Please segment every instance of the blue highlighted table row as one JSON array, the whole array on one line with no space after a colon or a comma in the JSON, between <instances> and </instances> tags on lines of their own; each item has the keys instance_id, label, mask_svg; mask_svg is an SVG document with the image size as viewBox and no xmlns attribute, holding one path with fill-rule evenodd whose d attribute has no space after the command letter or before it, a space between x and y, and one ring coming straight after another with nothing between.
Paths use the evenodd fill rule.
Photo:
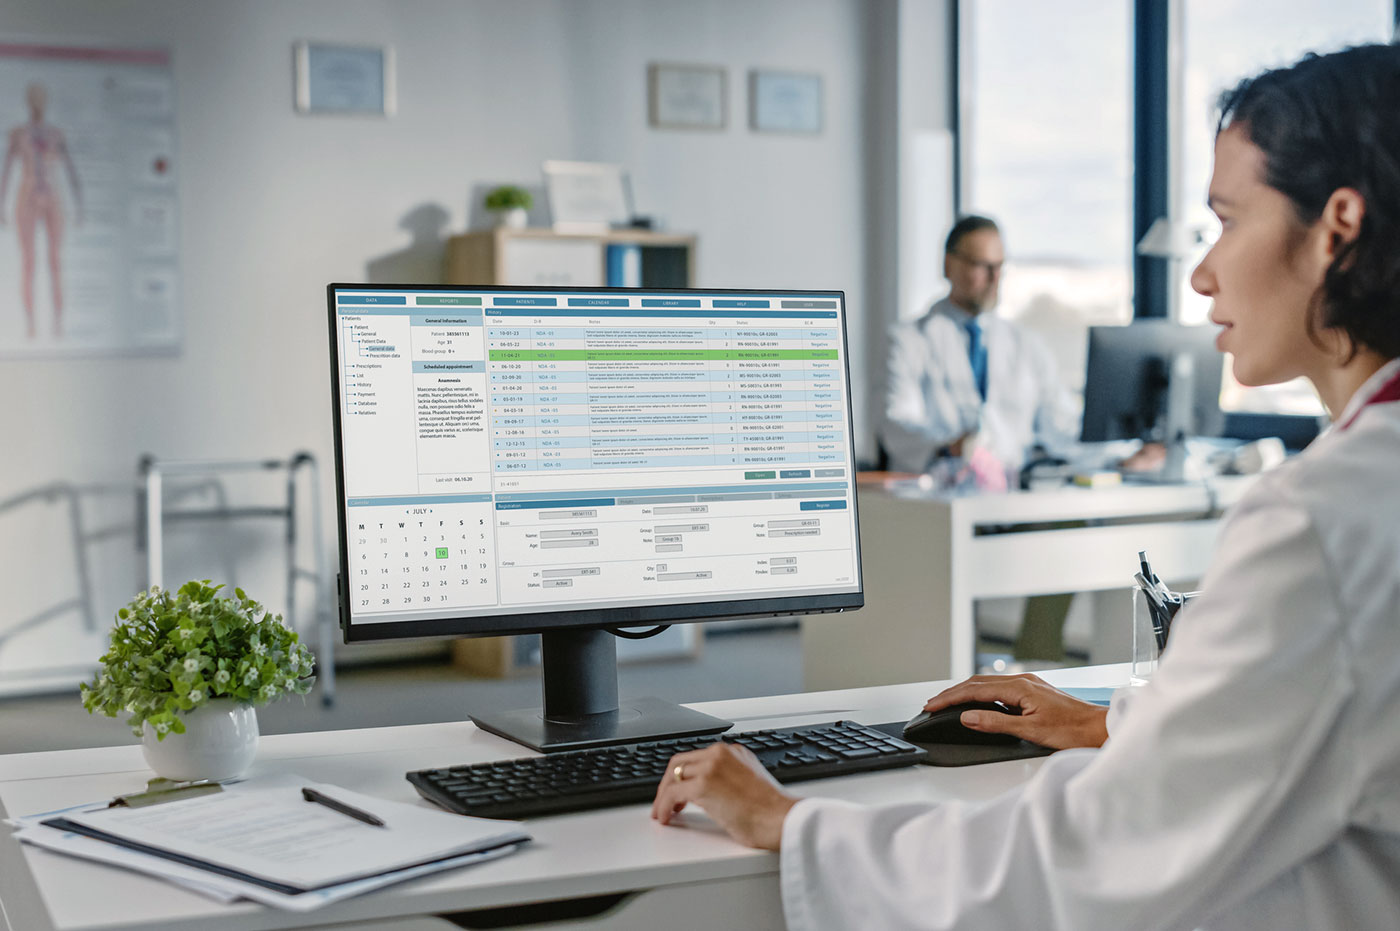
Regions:
<instances>
[{"instance_id":1,"label":"blue highlighted table row","mask_svg":"<svg viewBox=\"0 0 1400 931\"><path fill-rule=\"evenodd\" d=\"M685 445L723 447L763 444L786 444L844 441L844 431L784 431L771 433L689 434L684 433L667 436L579 437L561 436L532 436L520 435L493 437L492 448L498 450L560 449L581 449L602 450L624 448L644 448Z\"/></svg>"},{"instance_id":2,"label":"blue highlighted table row","mask_svg":"<svg viewBox=\"0 0 1400 931\"><path fill-rule=\"evenodd\" d=\"M755 427L812 422L840 422L834 410L793 409L760 411L724 410L708 410L652 416L645 413L612 415L543 410L537 405L520 404L497 407L491 418L492 428L568 427L598 430L609 429L634 429L698 430L711 425L724 425L731 428ZM811 415L828 412L832 416L815 418ZM571 408L582 405L566 405Z\"/></svg>"},{"instance_id":3,"label":"blue highlighted table row","mask_svg":"<svg viewBox=\"0 0 1400 931\"><path fill-rule=\"evenodd\" d=\"M794 490L812 492L830 491L833 498L843 494L849 489L848 481L819 481L796 484L767 481L761 482L747 479L741 484L720 485L668 486L637 488L578 489L571 493L581 496L601 497L605 496L630 497L649 495L662 495L669 496L726 493L747 493L757 491L785 492ZM502 492L496 499L513 501L544 500L559 497L560 493L556 491L544 492ZM843 471L830 477L844 477ZM765 473L752 473L756 477ZM775 477L769 473L768 478Z\"/></svg>"},{"instance_id":4,"label":"blue highlighted table row","mask_svg":"<svg viewBox=\"0 0 1400 931\"><path fill-rule=\"evenodd\" d=\"M615 469L662 468L714 465L724 465L748 467L794 465L813 462L838 464L847 461L844 452L835 451L824 453L794 453L790 455L678 456L643 456L602 459L594 458L528 459L496 461L492 468L497 472L586 470L595 471Z\"/></svg>"},{"instance_id":5,"label":"blue highlighted table row","mask_svg":"<svg viewBox=\"0 0 1400 931\"><path fill-rule=\"evenodd\" d=\"M550 398L548 403L565 404L611 405L625 405L634 409L661 407L676 404L714 404L778 402L802 403L824 401L837 404L840 395L814 398L808 395L828 390L820 388L797 390L779 390L773 389L741 390L630 393L620 392L613 394L571 391L565 385L555 389L512 382L505 382L491 386L491 401L495 406L526 402L532 398Z\"/></svg>"}]
</instances>

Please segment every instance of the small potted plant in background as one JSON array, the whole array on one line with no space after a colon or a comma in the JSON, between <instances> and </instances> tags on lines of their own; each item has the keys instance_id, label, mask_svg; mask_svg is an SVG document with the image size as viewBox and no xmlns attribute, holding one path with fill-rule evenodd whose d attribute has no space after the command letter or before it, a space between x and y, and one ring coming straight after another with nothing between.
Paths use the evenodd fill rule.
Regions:
<instances>
[{"instance_id":1,"label":"small potted plant in background","mask_svg":"<svg viewBox=\"0 0 1400 931\"><path fill-rule=\"evenodd\" d=\"M230 780L244 775L256 754L258 731L255 708L288 694L306 694L312 686L313 656L294 631L238 588L231 599L218 594L222 588L207 581L189 581L176 592L153 587L119 610L107 653L101 657L95 681L80 687L84 708L114 717L125 712L134 734L142 737L145 760L158 775L173 780Z\"/></svg>"},{"instance_id":2,"label":"small potted plant in background","mask_svg":"<svg viewBox=\"0 0 1400 931\"><path fill-rule=\"evenodd\" d=\"M512 229L524 229L527 224L527 212L533 202L532 195L523 188L511 185L495 187L485 196L485 207L496 215L496 225Z\"/></svg>"}]
</instances>

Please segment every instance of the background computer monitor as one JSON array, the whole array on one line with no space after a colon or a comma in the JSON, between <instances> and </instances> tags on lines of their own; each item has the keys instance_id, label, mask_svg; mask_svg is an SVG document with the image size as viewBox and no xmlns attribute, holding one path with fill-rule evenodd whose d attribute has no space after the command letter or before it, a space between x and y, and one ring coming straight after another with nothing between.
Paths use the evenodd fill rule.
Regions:
<instances>
[{"instance_id":1,"label":"background computer monitor","mask_svg":"<svg viewBox=\"0 0 1400 931\"><path fill-rule=\"evenodd\" d=\"M1187 326L1151 319L1124 326L1095 326L1089 328L1082 441L1097 442L1120 439L1137 439L1171 442L1183 436L1219 436L1224 419L1219 406L1224 357L1215 346L1216 328L1207 326Z\"/></svg>"},{"instance_id":2,"label":"background computer monitor","mask_svg":"<svg viewBox=\"0 0 1400 931\"><path fill-rule=\"evenodd\" d=\"M621 627L843 611L863 605L843 292L530 288L333 284L328 289L339 529L341 620L346 641L542 633L544 708L473 713L478 725L540 750L554 750L724 729L728 723L651 698L618 705L614 630Z\"/></svg>"}]
</instances>

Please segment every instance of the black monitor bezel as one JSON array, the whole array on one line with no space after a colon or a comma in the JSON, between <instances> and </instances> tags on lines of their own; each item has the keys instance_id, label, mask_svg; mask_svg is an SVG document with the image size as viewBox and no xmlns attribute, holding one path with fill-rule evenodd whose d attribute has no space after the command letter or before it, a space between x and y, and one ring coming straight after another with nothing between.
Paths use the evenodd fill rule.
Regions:
<instances>
[{"instance_id":1,"label":"black monitor bezel","mask_svg":"<svg viewBox=\"0 0 1400 931\"><path fill-rule=\"evenodd\" d=\"M339 553L338 593L340 626L345 643L408 639L470 638L541 633L557 630L611 628L770 617L786 617L860 609L864 604L863 574L855 477L852 473L851 512L855 524L856 586L853 592L663 605L635 605L562 611L371 623L350 622L348 529L343 455L336 290L437 291L445 292L599 294L747 295L804 299L840 299L842 312L839 316L843 349L848 442L853 442L853 416L845 292L841 290L644 288L331 282L327 287L334 460ZM520 624L479 628L482 621L517 618ZM845 468L855 468L852 459Z\"/></svg>"},{"instance_id":2,"label":"black monitor bezel","mask_svg":"<svg viewBox=\"0 0 1400 931\"><path fill-rule=\"evenodd\" d=\"M1130 405L1141 410L1145 388L1141 379L1125 385L1122 379L1108 377L1120 372L1123 360L1128 357L1164 359L1167 354L1186 350L1198 360L1208 358L1214 362L1193 392L1193 411L1200 436L1219 436L1224 428L1225 415L1219 404L1225 360L1214 344L1216 330L1210 327L1182 324L1163 319L1139 319L1125 325L1097 325L1088 327L1083 411L1080 435L1081 442L1104 442L1123 439L1142 439L1146 437L1120 435L1115 416ZM1096 384L1114 383L1116 391L1093 390Z\"/></svg>"}]
</instances>

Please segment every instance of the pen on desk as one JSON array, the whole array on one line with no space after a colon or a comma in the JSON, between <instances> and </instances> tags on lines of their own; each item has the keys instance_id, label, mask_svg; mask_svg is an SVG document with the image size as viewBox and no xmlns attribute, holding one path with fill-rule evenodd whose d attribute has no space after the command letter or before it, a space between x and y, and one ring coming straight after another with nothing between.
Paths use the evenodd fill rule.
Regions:
<instances>
[{"instance_id":1,"label":"pen on desk","mask_svg":"<svg viewBox=\"0 0 1400 931\"><path fill-rule=\"evenodd\" d=\"M317 803L370 825L384 827L386 823L376 816L370 813L336 800L310 787L303 787L301 791L304 799L309 802Z\"/></svg>"}]
</instances>

